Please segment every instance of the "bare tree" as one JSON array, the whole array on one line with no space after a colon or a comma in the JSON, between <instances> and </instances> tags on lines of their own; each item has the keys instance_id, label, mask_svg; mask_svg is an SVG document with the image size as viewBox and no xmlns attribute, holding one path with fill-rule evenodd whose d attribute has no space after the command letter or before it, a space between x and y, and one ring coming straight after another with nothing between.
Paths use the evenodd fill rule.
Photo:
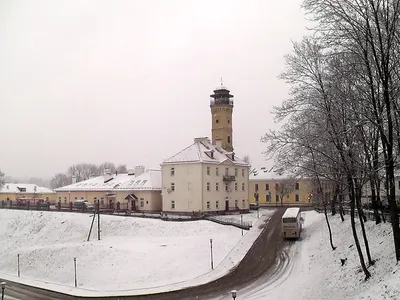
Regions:
<instances>
[{"instance_id":1,"label":"bare tree","mask_svg":"<svg viewBox=\"0 0 400 300\"><path fill-rule=\"evenodd\" d=\"M51 179L51 183L50 184L53 189L69 185L72 183L72 179L71 176L63 173L58 173Z\"/></svg>"},{"instance_id":2,"label":"bare tree","mask_svg":"<svg viewBox=\"0 0 400 300\"><path fill-rule=\"evenodd\" d=\"M289 177L281 179L275 185L275 189L276 193L279 197L279 199L282 207L283 203L283 199L286 195L287 198L293 190L294 191L297 180L296 178L289 176Z\"/></svg>"},{"instance_id":3,"label":"bare tree","mask_svg":"<svg viewBox=\"0 0 400 300\"><path fill-rule=\"evenodd\" d=\"M103 173L106 169L107 170L112 173L115 173L117 169L114 163L110 162L105 162L100 165L99 165L97 169L98 175L103 175Z\"/></svg>"},{"instance_id":4,"label":"bare tree","mask_svg":"<svg viewBox=\"0 0 400 300\"><path fill-rule=\"evenodd\" d=\"M0 169L0 189L5 183L5 175Z\"/></svg>"},{"instance_id":5,"label":"bare tree","mask_svg":"<svg viewBox=\"0 0 400 300\"><path fill-rule=\"evenodd\" d=\"M88 163L82 163L74 165L73 165L69 167L68 171L68 175L72 176L75 175L76 177L77 182L87 180L93 175L97 175L98 173L98 168L96 165Z\"/></svg>"},{"instance_id":6,"label":"bare tree","mask_svg":"<svg viewBox=\"0 0 400 300\"><path fill-rule=\"evenodd\" d=\"M117 166L116 171L119 173L127 173L127 168L125 164L121 164Z\"/></svg>"}]
</instances>

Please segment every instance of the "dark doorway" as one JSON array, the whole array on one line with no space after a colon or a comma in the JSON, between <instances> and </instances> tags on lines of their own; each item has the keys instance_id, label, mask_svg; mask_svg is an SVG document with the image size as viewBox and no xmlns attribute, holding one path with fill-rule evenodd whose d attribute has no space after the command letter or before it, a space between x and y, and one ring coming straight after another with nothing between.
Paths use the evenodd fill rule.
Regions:
<instances>
[{"instance_id":1,"label":"dark doorway","mask_svg":"<svg viewBox=\"0 0 400 300\"><path fill-rule=\"evenodd\" d=\"M229 200L226 200L225 203L225 211L229 211Z\"/></svg>"}]
</instances>

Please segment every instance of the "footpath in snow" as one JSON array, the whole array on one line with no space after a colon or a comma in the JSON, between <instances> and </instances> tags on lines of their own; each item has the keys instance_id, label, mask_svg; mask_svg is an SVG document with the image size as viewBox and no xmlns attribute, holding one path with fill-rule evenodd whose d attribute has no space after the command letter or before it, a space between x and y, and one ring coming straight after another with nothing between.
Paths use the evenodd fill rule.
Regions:
<instances>
[{"instance_id":1,"label":"footpath in snow","mask_svg":"<svg viewBox=\"0 0 400 300\"><path fill-rule=\"evenodd\" d=\"M253 227L248 231L239 229L235 227L220 225L209 221L167 222L159 220L111 216L107 215L101 216L101 240L97 241L97 222L95 222L90 241L86 241L92 217L88 214L30 211L0 210L0 275L3 279L78 296L140 295L175 290L207 283L228 274L243 258L263 229L264 225L273 213L273 210L260 210L259 220L256 212L243 215L243 221L253 222ZM77 260L77 277L78 287L74 288L74 256ZM21 277L17 276L17 254L20 254L20 267ZM212 238L214 270L211 270L211 253L210 240ZM226 217L240 219L239 215Z\"/></svg>"}]
</instances>

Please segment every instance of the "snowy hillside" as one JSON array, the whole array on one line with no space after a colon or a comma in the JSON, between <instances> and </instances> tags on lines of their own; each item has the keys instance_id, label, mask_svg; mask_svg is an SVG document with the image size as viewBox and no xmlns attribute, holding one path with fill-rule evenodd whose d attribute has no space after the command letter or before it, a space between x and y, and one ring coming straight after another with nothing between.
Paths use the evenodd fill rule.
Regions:
<instances>
[{"instance_id":1,"label":"snowy hillside","mask_svg":"<svg viewBox=\"0 0 400 300\"><path fill-rule=\"evenodd\" d=\"M261 224L271 215L273 211L263 211L264 216L258 220L255 213L245 215L245 220L255 222L253 228L242 235L242 230L232 226L224 226L208 221L178 222L167 222L159 220L112 216L107 215L101 216L101 241L97 241L97 227L95 222L90 242L86 241L92 218L88 214L6 210L0 210L0 275L4 278L38 285L38 282L48 282L47 288L89 296L91 290L97 290L111 294L116 291L128 290L132 293L142 290L153 291L156 286L165 291L167 285L182 283L177 288L195 284L192 280L199 279L206 283L223 275L239 262L261 231L256 221ZM74 257L77 258L78 289L72 288L74 284ZM213 257L215 270L211 272L210 259L210 238L213 238ZM20 254L21 278L15 277L17 273L17 254Z\"/></svg>"},{"instance_id":2,"label":"snowy hillside","mask_svg":"<svg viewBox=\"0 0 400 300\"><path fill-rule=\"evenodd\" d=\"M323 215L310 210L310 212L305 212L305 222L301 240L293 243L288 243L286 250L289 254L290 260L286 261L282 271L271 278L262 278L243 289L238 291L238 299L255 300L273 299L278 300L307 300L311 299L328 300L400 300L400 266L396 265L390 223L376 225L370 220L365 224L367 231L372 258L376 260L376 265L369 267L372 276L368 281L364 281L364 275L361 270L359 260L351 231L349 216L345 216L345 222L342 223L339 216L330 217L330 223L332 227L334 245L338 248L333 252L330 247L327 225ZM214 299L231 299L230 294ZM345 265L341 266L341 259L347 258ZM361 231L358 237L362 243ZM365 249L362 245L363 251L365 255Z\"/></svg>"}]
</instances>

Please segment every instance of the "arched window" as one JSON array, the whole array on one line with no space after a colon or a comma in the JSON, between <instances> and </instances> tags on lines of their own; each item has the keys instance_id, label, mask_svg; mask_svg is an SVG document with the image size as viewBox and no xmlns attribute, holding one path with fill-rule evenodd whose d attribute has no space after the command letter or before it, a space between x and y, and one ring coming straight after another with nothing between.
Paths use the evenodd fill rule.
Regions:
<instances>
[{"instance_id":1,"label":"arched window","mask_svg":"<svg viewBox=\"0 0 400 300\"><path fill-rule=\"evenodd\" d=\"M217 119L214 121L218 124L219 123L219 119Z\"/></svg>"},{"instance_id":2,"label":"arched window","mask_svg":"<svg viewBox=\"0 0 400 300\"><path fill-rule=\"evenodd\" d=\"M231 142L231 137L229 135L227 138L228 144L232 143Z\"/></svg>"}]
</instances>

